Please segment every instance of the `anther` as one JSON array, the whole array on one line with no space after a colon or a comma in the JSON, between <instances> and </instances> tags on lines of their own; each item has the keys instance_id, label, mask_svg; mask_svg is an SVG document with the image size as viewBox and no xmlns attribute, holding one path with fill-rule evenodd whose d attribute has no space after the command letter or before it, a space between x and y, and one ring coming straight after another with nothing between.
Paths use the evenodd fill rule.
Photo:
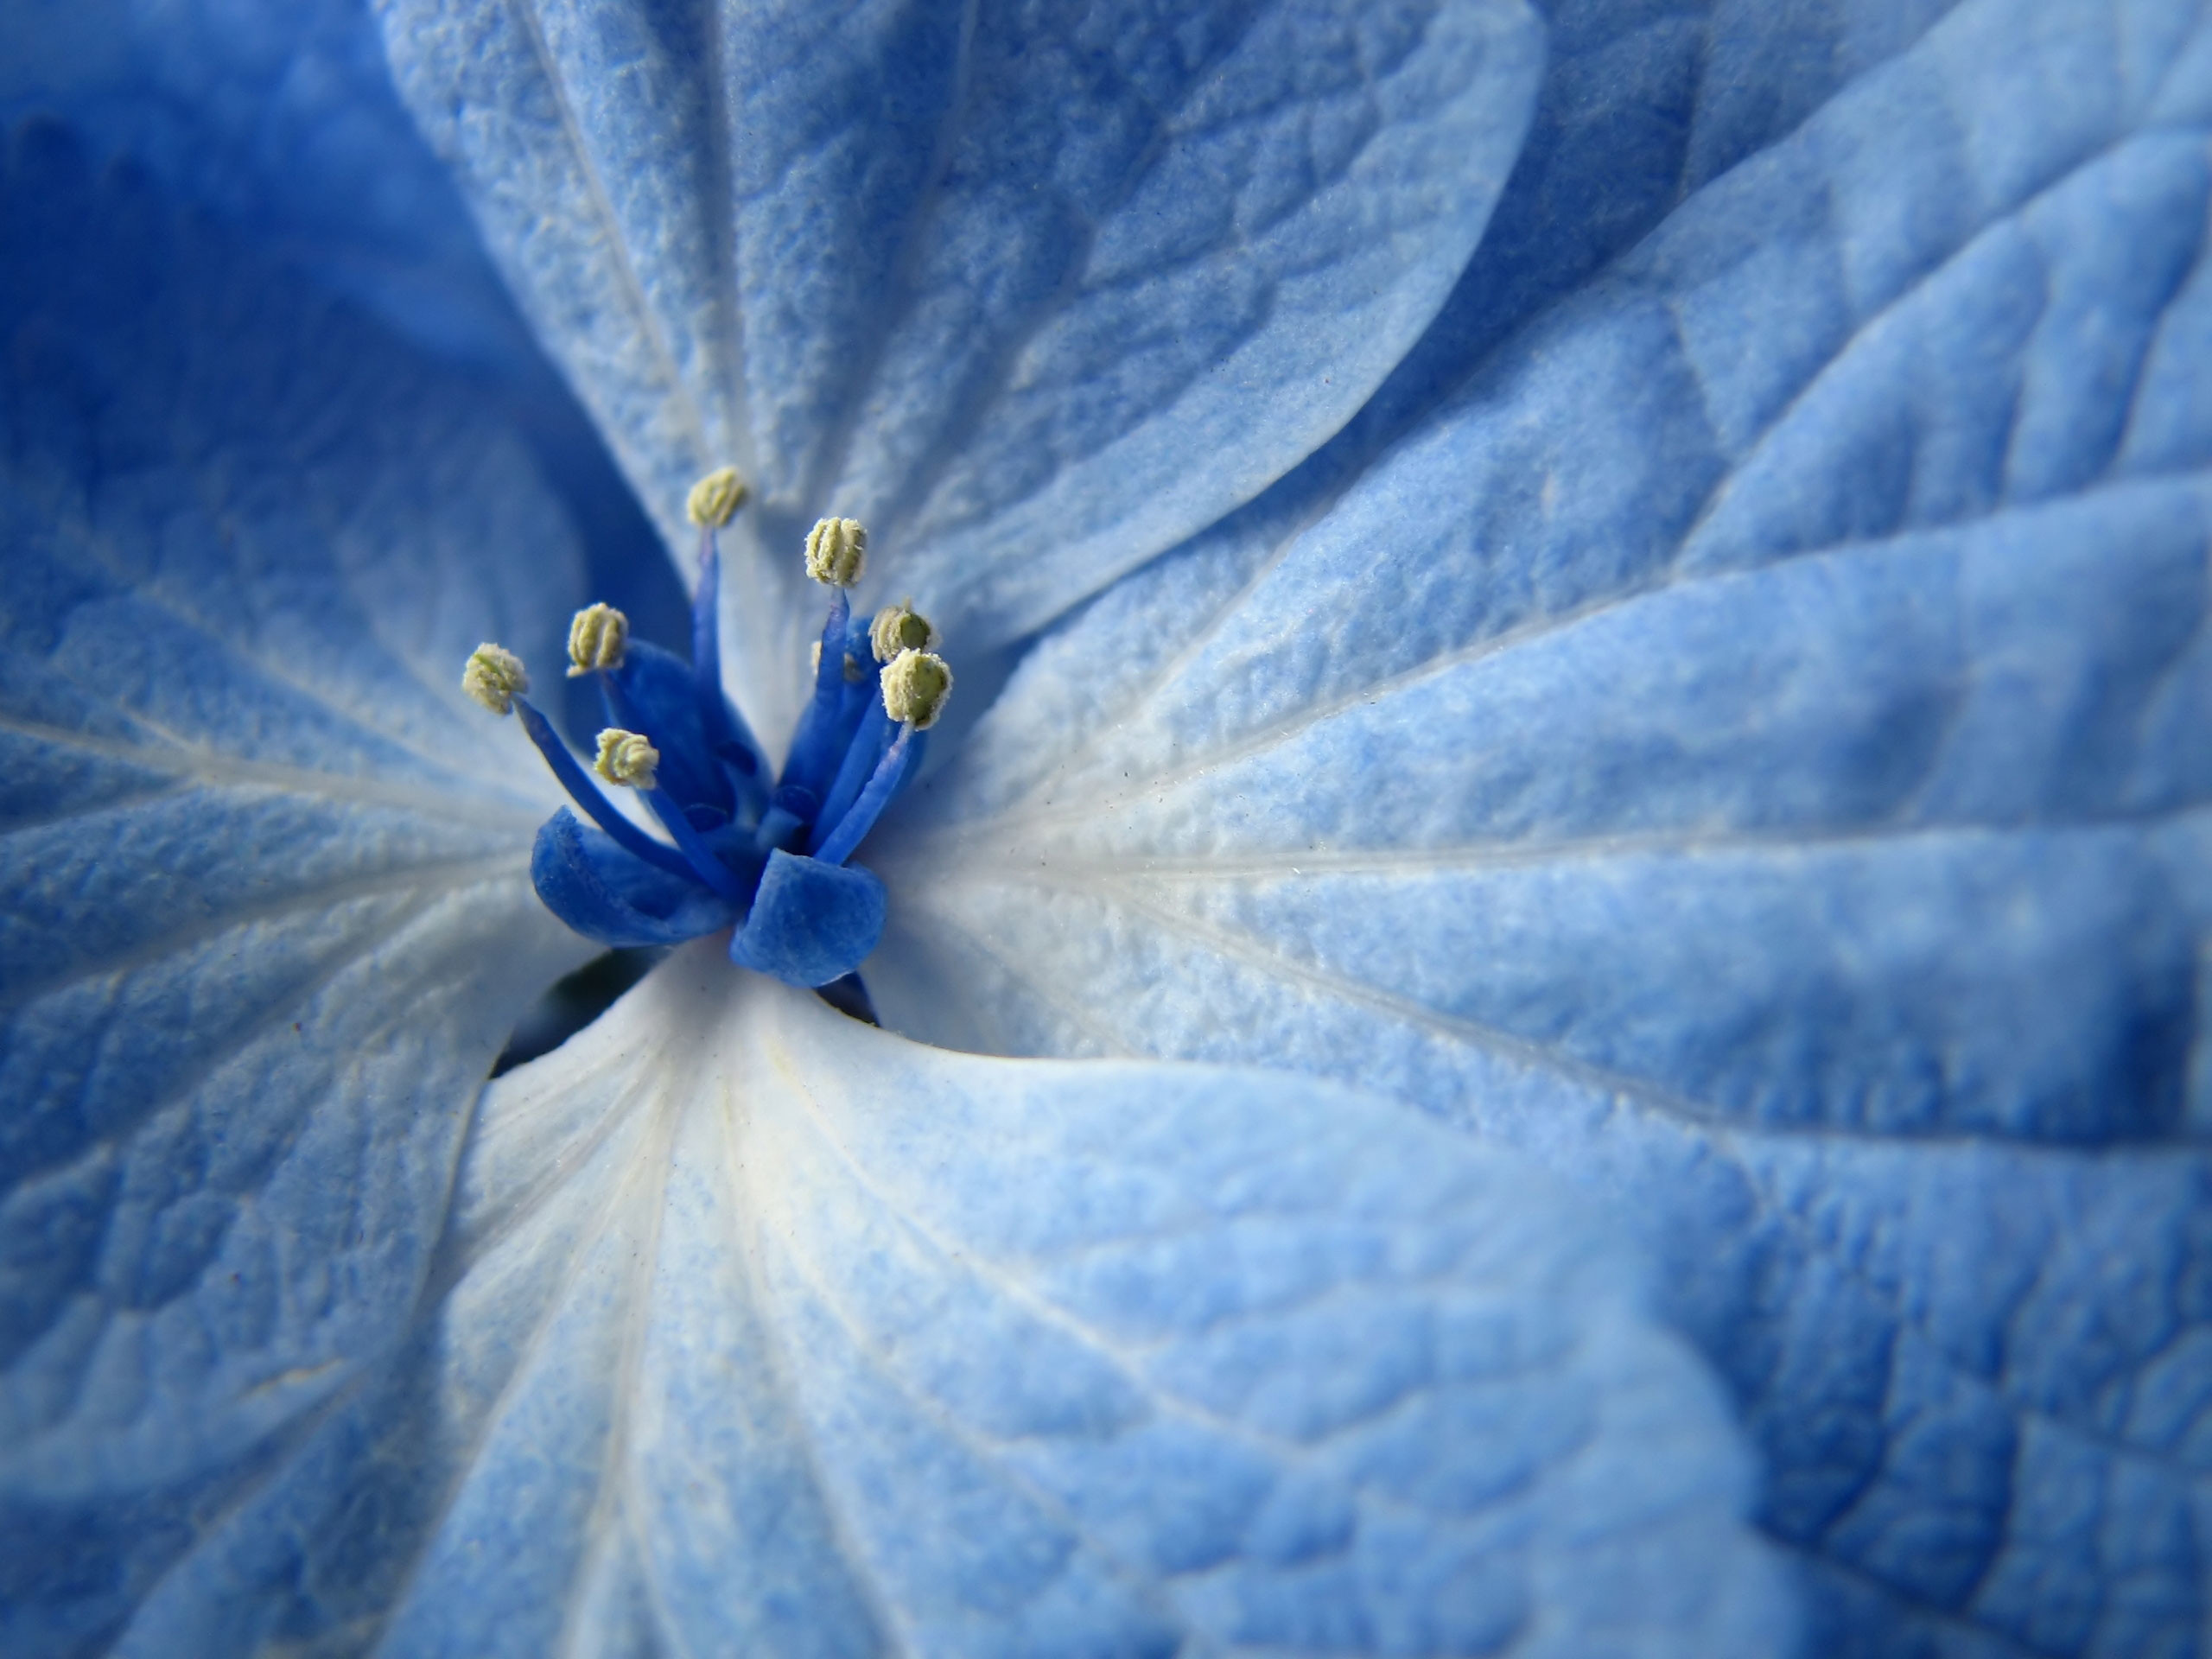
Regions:
<instances>
[{"instance_id":1,"label":"anther","mask_svg":"<svg viewBox=\"0 0 2212 1659\"><path fill-rule=\"evenodd\" d=\"M659 753L644 735L612 727L599 733L597 754L593 769L603 781L644 791L656 788Z\"/></svg>"},{"instance_id":2,"label":"anther","mask_svg":"<svg viewBox=\"0 0 2212 1659\"><path fill-rule=\"evenodd\" d=\"M952 689L953 677L944 658L926 652L910 649L902 651L880 673L885 711L893 721L910 723L918 730L925 729L938 720Z\"/></svg>"},{"instance_id":3,"label":"anther","mask_svg":"<svg viewBox=\"0 0 2212 1659\"><path fill-rule=\"evenodd\" d=\"M514 698L529 690L529 678L523 662L516 654L496 644L486 641L477 647L466 662L461 683L463 691L486 710L500 716L512 713Z\"/></svg>"},{"instance_id":4,"label":"anther","mask_svg":"<svg viewBox=\"0 0 2212 1659\"><path fill-rule=\"evenodd\" d=\"M569 677L620 667L624 660L628 632L627 619L622 612L605 604L595 604L574 614L569 639Z\"/></svg>"},{"instance_id":5,"label":"anther","mask_svg":"<svg viewBox=\"0 0 2212 1659\"><path fill-rule=\"evenodd\" d=\"M849 588L860 581L864 571L868 537L865 528L855 519L826 518L818 521L809 533L805 546L806 571L810 580L840 588Z\"/></svg>"},{"instance_id":6,"label":"anther","mask_svg":"<svg viewBox=\"0 0 2212 1659\"><path fill-rule=\"evenodd\" d=\"M887 664L905 650L927 651L938 644L938 635L929 621L913 610L910 601L885 607L877 613L870 626L870 642L877 662Z\"/></svg>"},{"instance_id":7,"label":"anther","mask_svg":"<svg viewBox=\"0 0 2212 1659\"><path fill-rule=\"evenodd\" d=\"M686 505L687 516L694 524L708 531L726 527L747 493L747 486L734 467L723 467L699 480L690 491Z\"/></svg>"}]
</instances>

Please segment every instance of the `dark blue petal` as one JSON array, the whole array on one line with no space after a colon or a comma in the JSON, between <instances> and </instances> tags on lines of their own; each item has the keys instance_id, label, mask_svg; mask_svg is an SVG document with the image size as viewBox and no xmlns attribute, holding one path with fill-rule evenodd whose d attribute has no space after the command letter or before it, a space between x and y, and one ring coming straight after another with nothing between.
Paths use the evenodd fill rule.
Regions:
<instances>
[{"instance_id":1,"label":"dark blue petal","mask_svg":"<svg viewBox=\"0 0 2212 1659\"><path fill-rule=\"evenodd\" d=\"M585 826L564 806L539 830L531 854L530 874L543 904L576 932L610 946L673 944L729 925L736 918L736 907L701 886L659 870L631 855L601 831Z\"/></svg>"},{"instance_id":2,"label":"dark blue petal","mask_svg":"<svg viewBox=\"0 0 2212 1659\"><path fill-rule=\"evenodd\" d=\"M659 752L658 786L683 806L709 805L728 815L735 803L726 770L714 754L703 730L696 683L690 663L659 646L633 639L627 645L622 665L608 672L607 723L644 732Z\"/></svg>"},{"instance_id":3,"label":"dark blue petal","mask_svg":"<svg viewBox=\"0 0 2212 1659\"><path fill-rule=\"evenodd\" d=\"M731 961L799 988L818 987L852 971L874 950L887 919L887 896L881 882L866 868L837 866L780 850L772 853L747 920L732 938Z\"/></svg>"}]
</instances>

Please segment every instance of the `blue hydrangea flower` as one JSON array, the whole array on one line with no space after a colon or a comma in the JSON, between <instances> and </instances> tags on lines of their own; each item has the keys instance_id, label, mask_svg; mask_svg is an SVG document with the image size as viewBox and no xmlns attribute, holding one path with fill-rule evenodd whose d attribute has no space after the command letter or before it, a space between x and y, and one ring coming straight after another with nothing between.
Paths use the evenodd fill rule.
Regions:
<instances>
[{"instance_id":1,"label":"blue hydrangea flower","mask_svg":"<svg viewBox=\"0 0 2212 1659\"><path fill-rule=\"evenodd\" d=\"M96 52L73 9L35 5L26 91L74 124L18 126L0 186L0 707L9 929L0 947L0 1644L29 1652L1299 1651L1761 1654L1811 1653L2193 1654L2205 1646L2212 1219L2206 1188L2207 595L2212 29L2176 0L1658 8L1640 3L784 8L385 1L378 22L397 88L467 200L512 295L677 547L690 481L734 461L755 493L724 537L713 625L738 709L771 741L842 678L797 554L816 518L849 513L872 531L865 606L911 595L941 628L973 721L868 835L883 933L861 968L884 1032L696 943L555 1055L479 1086L528 997L592 949L537 901L531 846L607 871L530 748L454 683L480 639L546 664L603 582L512 416L525 356L342 4L213 32L154 10ZM668 791L663 823L766 816L766 751ZM699 767L721 690L640 646L623 697L700 711ZM407 207L338 216L372 154Z\"/></svg>"}]
</instances>

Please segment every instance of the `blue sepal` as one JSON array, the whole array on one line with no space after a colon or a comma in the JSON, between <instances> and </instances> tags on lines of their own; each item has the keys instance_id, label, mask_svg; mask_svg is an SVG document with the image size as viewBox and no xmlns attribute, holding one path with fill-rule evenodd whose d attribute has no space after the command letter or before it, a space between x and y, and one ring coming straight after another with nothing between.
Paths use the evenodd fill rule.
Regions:
<instances>
[{"instance_id":1,"label":"blue sepal","mask_svg":"<svg viewBox=\"0 0 2212 1659\"><path fill-rule=\"evenodd\" d=\"M839 867L778 849L770 855L747 918L732 938L731 961L803 989L821 986L851 971L875 948L887 917L887 893L879 878L864 868Z\"/></svg>"},{"instance_id":2,"label":"blue sepal","mask_svg":"<svg viewBox=\"0 0 2212 1659\"><path fill-rule=\"evenodd\" d=\"M736 918L736 908L715 894L652 867L630 855L604 833L587 827L565 806L540 827L530 861L532 882L543 904L574 931L608 946L674 944L728 925Z\"/></svg>"},{"instance_id":3,"label":"blue sepal","mask_svg":"<svg viewBox=\"0 0 2212 1659\"><path fill-rule=\"evenodd\" d=\"M606 674L609 723L642 731L659 751L658 778L659 787L682 805L711 804L728 814L735 802L724 767L715 762L702 728L697 693L690 664L659 646L633 639L627 643L621 664Z\"/></svg>"}]
</instances>

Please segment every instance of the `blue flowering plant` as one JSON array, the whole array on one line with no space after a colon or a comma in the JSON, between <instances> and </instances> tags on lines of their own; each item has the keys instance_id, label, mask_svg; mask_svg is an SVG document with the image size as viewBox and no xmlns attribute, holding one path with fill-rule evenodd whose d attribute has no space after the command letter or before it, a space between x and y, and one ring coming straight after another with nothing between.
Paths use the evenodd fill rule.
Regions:
<instances>
[{"instance_id":1,"label":"blue flowering plant","mask_svg":"<svg viewBox=\"0 0 2212 1659\"><path fill-rule=\"evenodd\" d=\"M824 8L808 0L25 0L0 16L0 1654L1269 1653L2134 1656L2212 1651L2212 749L2211 24L2182 0L1052 0ZM635 988L544 1057L486 1077L535 1000L608 945L666 952Z\"/></svg>"},{"instance_id":2,"label":"blue flowering plant","mask_svg":"<svg viewBox=\"0 0 2212 1659\"><path fill-rule=\"evenodd\" d=\"M613 946L667 945L728 928L733 963L804 988L848 978L880 939L887 900L880 880L847 861L918 764L953 685L950 666L930 649L936 632L909 605L893 605L855 626L846 593L865 570L866 529L850 519L823 518L807 537L807 570L835 594L813 654L813 689L772 791L757 745L725 693L719 644L719 551L714 536L742 502L743 482L726 467L694 486L687 510L702 532L689 664L658 646L631 641L626 615L601 602L575 613L569 635L569 677L596 676L607 715L591 773L641 795L668 839L658 842L613 805L526 696L528 672L518 656L493 641L479 645L463 669L463 690L494 715L516 713L557 780L600 828L588 829L565 806L538 832L530 867L538 898L580 934Z\"/></svg>"}]
</instances>

